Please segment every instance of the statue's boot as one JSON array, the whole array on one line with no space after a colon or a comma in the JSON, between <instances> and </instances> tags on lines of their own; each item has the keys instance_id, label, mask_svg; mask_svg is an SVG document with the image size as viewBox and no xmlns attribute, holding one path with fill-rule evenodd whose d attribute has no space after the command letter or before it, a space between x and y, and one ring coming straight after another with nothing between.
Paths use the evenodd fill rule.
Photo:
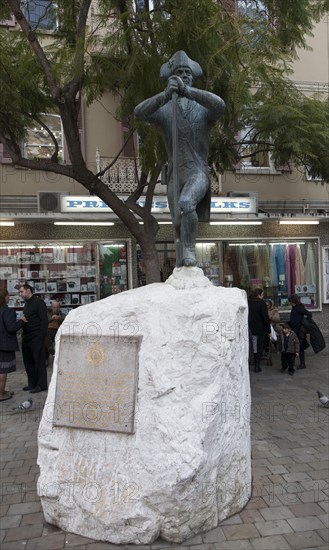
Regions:
<instances>
[{"instance_id":1,"label":"statue's boot","mask_svg":"<svg viewBox=\"0 0 329 550\"><path fill-rule=\"evenodd\" d=\"M183 247L182 258L182 265L185 266L196 266L197 263L195 253L195 248L191 247Z\"/></svg>"},{"instance_id":2,"label":"statue's boot","mask_svg":"<svg viewBox=\"0 0 329 550\"><path fill-rule=\"evenodd\" d=\"M195 266L197 265L195 249L195 245L197 229L198 219L197 215L195 211L185 213L183 209L181 220L181 236L182 258L182 266Z\"/></svg>"}]
</instances>

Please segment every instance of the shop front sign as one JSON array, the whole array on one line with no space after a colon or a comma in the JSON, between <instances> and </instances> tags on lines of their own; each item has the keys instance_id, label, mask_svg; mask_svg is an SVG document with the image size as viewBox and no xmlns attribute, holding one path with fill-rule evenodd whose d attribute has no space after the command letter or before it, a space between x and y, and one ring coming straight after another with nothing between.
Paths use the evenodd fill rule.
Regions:
<instances>
[{"instance_id":1,"label":"shop front sign","mask_svg":"<svg viewBox=\"0 0 329 550\"><path fill-rule=\"evenodd\" d=\"M211 202L211 214L225 214L229 213L232 214L253 214L257 213L257 197L212 197ZM65 196L61 198L61 212L66 213L91 213L112 212L111 208L101 199L95 196ZM154 196L152 206L152 213L169 213L169 207L167 197L163 196ZM145 203L145 197L141 197L137 202L140 206L144 207ZM119 197L124 201L129 197L127 195Z\"/></svg>"}]
</instances>

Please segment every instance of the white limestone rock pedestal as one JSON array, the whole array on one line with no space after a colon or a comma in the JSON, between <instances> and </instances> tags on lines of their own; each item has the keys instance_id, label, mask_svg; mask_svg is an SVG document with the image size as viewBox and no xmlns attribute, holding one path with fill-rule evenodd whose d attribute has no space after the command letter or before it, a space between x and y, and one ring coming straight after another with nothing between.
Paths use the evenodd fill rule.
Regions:
<instances>
[{"instance_id":1,"label":"white limestone rock pedestal","mask_svg":"<svg viewBox=\"0 0 329 550\"><path fill-rule=\"evenodd\" d=\"M75 331L85 329L88 324L99 324L103 334L114 335L110 329L116 322L119 332L129 325L134 327L134 335L143 337L140 349L136 423L136 431L133 435L52 426L58 365L59 333L57 339L54 369L38 437L40 474L38 488L46 521L70 532L116 544L150 544L159 536L168 541L179 543L200 532L212 529L225 519L241 510L249 500L251 492L251 460L249 419L250 405L250 391L248 365L247 303L244 291L213 286L198 268L176 268L166 283L154 284L113 296L71 311L61 328L61 334L68 334L74 323ZM92 401L92 379L90 389Z\"/></svg>"}]
</instances>

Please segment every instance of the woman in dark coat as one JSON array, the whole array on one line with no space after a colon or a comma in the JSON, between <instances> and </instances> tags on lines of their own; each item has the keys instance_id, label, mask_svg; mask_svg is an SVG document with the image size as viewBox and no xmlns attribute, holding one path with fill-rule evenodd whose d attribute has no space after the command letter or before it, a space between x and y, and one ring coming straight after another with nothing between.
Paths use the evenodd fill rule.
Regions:
<instances>
[{"instance_id":1,"label":"woman in dark coat","mask_svg":"<svg viewBox=\"0 0 329 550\"><path fill-rule=\"evenodd\" d=\"M266 335L270 335L271 331L270 321L266 302L263 299L263 291L261 288L257 288L251 292L248 302L249 310L249 328L251 335L255 365L255 372L262 372L260 365Z\"/></svg>"},{"instance_id":2,"label":"woman in dark coat","mask_svg":"<svg viewBox=\"0 0 329 550\"><path fill-rule=\"evenodd\" d=\"M24 317L20 321L16 321L16 317L15 310L8 307L9 297L8 291L2 287L0 290L0 402L9 399L13 396L13 393L5 390L7 374L16 370L16 363L15 352L19 350L19 348L16 333L23 325L25 321Z\"/></svg>"},{"instance_id":3,"label":"woman in dark coat","mask_svg":"<svg viewBox=\"0 0 329 550\"><path fill-rule=\"evenodd\" d=\"M311 319L312 315L304 306L301 302L299 296L294 294L289 297L289 302L291 303L292 307L290 315L290 324L292 329L298 337L300 344L300 365L297 369L302 369L306 368L305 361L305 350L309 345L307 341L305 331L302 330L302 325L304 318Z\"/></svg>"}]
</instances>

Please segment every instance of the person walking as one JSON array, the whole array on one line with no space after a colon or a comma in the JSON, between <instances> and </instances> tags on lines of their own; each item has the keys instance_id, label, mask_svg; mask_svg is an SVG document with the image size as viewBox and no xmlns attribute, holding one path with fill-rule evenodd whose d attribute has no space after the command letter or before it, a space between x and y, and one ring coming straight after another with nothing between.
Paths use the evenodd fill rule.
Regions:
<instances>
[{"instance_id":1,"label":"person walking","mask_svg":"<svg viewBox=\"0 0 329 550\"><path fill-rule=\"evenodd\" d=\"M8 307L9 295L7 289L1 287L0 292L0 401L8 400L13 396L14 392L8 391L5 390L8 373L16 371L16 356L15 352L19 350L16 332L22 328L26 320L24 316L18 321L16 321L16 314L14 309Z\"/></svg>"},{"instance_id":2,"label":"person walking","mask_svg":"<svg viewBox=\"0 0 329 550\"><path fill-rule=\"evenodd\" d=\"M302 369L306 368L305 361L305 351L309 346L306 336L306 334L302 329L302 324L305 317L308 319L312 319L312 313L306 309L300 300L299 295L294 294L289 297L289 301L292 307L290 314L290 318L289 322L292 329L298 337L300 345L299 358L300 356L300 364L296 369Z\"/></svg>"},{"instance_id":3,"label":"person walking","mask_svg":"<svg viewBox=\"0 0 329 550\"><path fill-rule=\"evenodd\" d=\"M299 355L299 351L300 347L299 340L296 334L292 331L289 323L285 323L282 328L282 331L279 336L278 343L279 349L281 352L281 372L285 372L287 368L290 376L294 375L295 369L295 358Z\"/></svg>"},{"instance_id":4,"label":"person walking","mask_svg":"<svg viewBox=\"0 0 329 550\"><path fill-rule=\"evenodd\" d=\"M28 390L32 393L36 393L47 390L47 369L45 359L45 342L48 324L47 309L46 305L43 300L33 294L33 289L27 282L19 288L20 297L24 299L25 303L23 314L28 322L23 326L22 349L23 359L28 381L28 385L23 387L24 392Z\"/></svg>"},{"instance_id":5,"label":"person walking","mask_svg":"<svg viewBox=\"0 0 329 550\"><path fill-rule=\"evenodd\" d=\"M254 369L257 374L262 371L260 364L266 335L270 336L271 330L270 321L268 313L268 309L266 303L263 299L263 288L256 288L251 293L248 300L249 312L249 328L251 335L251 340L254 356Z\"/></svg>"}]
</instances>

